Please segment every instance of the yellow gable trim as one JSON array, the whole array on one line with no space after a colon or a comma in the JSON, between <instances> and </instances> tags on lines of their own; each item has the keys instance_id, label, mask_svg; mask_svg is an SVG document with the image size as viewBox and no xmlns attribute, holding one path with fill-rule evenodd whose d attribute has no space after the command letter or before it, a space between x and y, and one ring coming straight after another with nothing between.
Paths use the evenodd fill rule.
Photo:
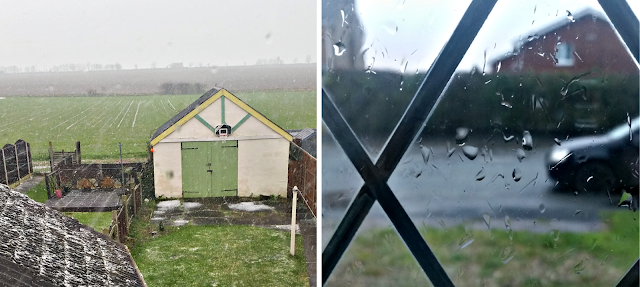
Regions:
<instances>
[{"instance_id":1,"label":"yellow gable trim","mask_svg":"<svg viewBox=\"0 0 640 287\"><path fill-rule=\"evenodd\" d=\"M255 110L245 103L240 100L232 94L225 90L226 89L221 89L221 91L225 97L246 111L261 122L266 125L277 133L284 137L286 139L291 142L293 139L291 135L271 121Z\"/></svg>"},{"instance_id":2,"label":"yellow gable trim","mask_svg":"<svg viewBox=\"0 0 640 287\"><path fill-rule=\"evenodd\" d=\"M220 89L219 91L189 113L150 142L153 147L155 145L174 131L178 127L184 124L191 119L198 113L206 108L222 96L224 96L247 112L264 124L289 141L293 140L292 136L284 130L276 125L261 114L239 99L225 89Z\"/></svg>"}]
</instances>

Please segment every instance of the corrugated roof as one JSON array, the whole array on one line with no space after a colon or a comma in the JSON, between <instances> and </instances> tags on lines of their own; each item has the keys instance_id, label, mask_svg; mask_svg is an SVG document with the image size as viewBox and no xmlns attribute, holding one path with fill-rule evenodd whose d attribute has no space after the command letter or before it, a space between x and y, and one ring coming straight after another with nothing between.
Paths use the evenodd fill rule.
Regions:
<instances>
[{"instance_id":1,"label":"corrugated roof","mask_svg":"<svg viewBox=\"0 0 640 287\"><path fill-rule=\"evenodd\" d=\"M223 88L214 88L204 94L199 98L157 129L153 136L150 138L151 145L154 145L167 136L175 129L175 127L183 124L201 111L220 97L224 96L272 129L291 142L292 136L279 126L268 119L262 114Z\"/></svg>"},{"instance_id":2,"label":"corrugated roof","mask_svg":"<svg viewBox=\"0 0 640 287\"><path fill-rule=\"evenodd\" d=\"M0 185L0 275L4 283L14 286L70 286L146 286L125 246L63 214L31 199L25 195L11 190L6 185ZM33 284L25 283L30 280ZM19 278L14 274L20 274Z\"/></svg>"}]
</instances>

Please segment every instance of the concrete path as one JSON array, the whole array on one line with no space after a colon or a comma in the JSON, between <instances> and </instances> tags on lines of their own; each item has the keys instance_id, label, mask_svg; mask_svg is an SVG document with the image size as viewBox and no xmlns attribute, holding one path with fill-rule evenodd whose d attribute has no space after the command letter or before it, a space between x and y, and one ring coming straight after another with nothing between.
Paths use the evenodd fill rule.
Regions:
<instances>
[{"instance_id":1,"label":"concrete path","mask_svg":"<svg viewBox=\"0 0 640 287\"><path fill-rule=\"evenodd\" d=\"M26 180L20 184L20 185L12 190L17 191L23 193L23 194L44 180L44 176L38 175L37 176L33 176L32 178Z\"/></svg>"}]
</instances>

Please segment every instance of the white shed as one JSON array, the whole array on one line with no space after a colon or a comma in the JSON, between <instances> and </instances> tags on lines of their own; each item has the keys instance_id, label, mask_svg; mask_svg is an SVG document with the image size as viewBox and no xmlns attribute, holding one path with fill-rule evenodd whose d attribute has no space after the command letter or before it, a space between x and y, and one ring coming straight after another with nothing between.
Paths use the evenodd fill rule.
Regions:
<instances>
[{"instance_id":1,"label":"white shed","mask_svg":"<svg viewBox=\"0 0 640 287\"><path fill-rule=\"evenodd\" d=\"M287 195L289 146L292 139L291 135L244 102L223 88L215 88L206 93L155 131L150 141L153 153L155 190L155 195L171 198L215 197L230 196Z\"/></svg>"}]
</instances>

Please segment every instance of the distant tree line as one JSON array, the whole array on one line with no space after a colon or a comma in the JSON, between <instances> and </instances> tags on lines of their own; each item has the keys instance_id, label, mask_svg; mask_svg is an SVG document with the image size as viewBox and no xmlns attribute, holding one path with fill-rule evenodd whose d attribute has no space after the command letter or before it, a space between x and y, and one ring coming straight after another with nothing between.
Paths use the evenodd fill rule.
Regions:
<instances>
[{"instance_id":1,"label":"distant tree line","mask_svg":"<svg viewBox=\"0 0 640 287\"><path fill-rule=\"evenodd\" d=\"M173 95L196 94L200 94L205 93L206 89L205 85L198 83L190 83L182 82L178 83L164 82L160 87L160 93L167 95Z\"/></svg>"},{"instance_id":2,"label":"distant tree line","mask_svg":"<svg viewBox=\"0 0 640 287\"><path fill-rule=\"evenodd\" d=\"M19 67L17 66L0 66L0 73L24 73L47 72L64 72L87 71L94 71L117 70L121 70L123 69L122 65L118 63L105 65L101 64L96 64L88 63L84 64L75 63L56 65L49 68L42 68L34 66Z\"/></svg>"}]
</instances>

